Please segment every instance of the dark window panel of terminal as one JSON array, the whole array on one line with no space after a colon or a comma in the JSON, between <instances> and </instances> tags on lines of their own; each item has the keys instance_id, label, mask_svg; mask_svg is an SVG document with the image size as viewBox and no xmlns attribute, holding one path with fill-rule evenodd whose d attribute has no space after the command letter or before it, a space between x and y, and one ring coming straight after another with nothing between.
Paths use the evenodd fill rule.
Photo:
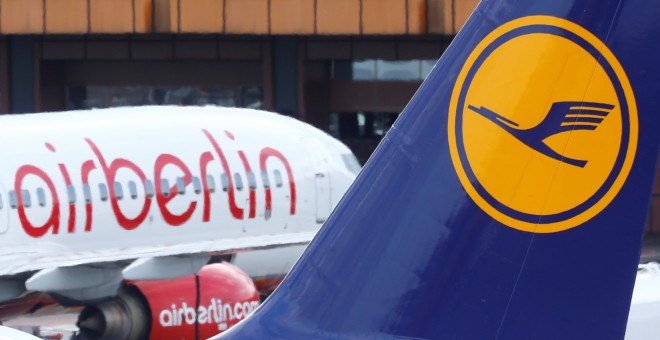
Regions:
<instances>
[{"instance_id":1,"label":"dark window panel of terminal","mask_svg":"<svg viewBox=\"0 0 660 340\"><path fill-rule=\"evenodd\" d=\"M364 164L380 141L384 136L397 118L398 113L392 112L343 112L341 113L332 113L330 117L328 130L330 134L341 140L348 145L355 154L361 164Z\"/></svg>"}]
</instances>

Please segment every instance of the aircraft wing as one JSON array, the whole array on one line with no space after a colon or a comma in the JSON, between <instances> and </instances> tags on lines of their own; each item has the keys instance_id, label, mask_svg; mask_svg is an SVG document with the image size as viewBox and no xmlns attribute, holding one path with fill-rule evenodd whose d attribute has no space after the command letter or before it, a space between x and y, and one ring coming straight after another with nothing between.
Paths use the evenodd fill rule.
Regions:
<instances>
[{"instance_id":1,"label":"aircraft wing","mask_svg":"<svg viewBox=\"0 0 660 340\"><path fill-rule=\"evenodd\" d=\"M124 280L167 280L192 274L197 272L208 263L212 255L226 255L277 248L307 245L315 235L314 231L307 232L265 235L240 238L181 243L167 245L139 246L123 248L111 248L82 252L70 251L58 245L49 245L3 249L0 255L0 301L5 301L19 297L29 291L36 291L50 293L72 301L92 301L106 297L114 296ZM283 276L287 272L282 270L281 265L276 268L264 269L269 273ZM292 258L282 258L280 263L293 262L298 255L294 253ZM248 272L256 269L244 268Z\"/></svg>"},{"instance_id":2,"label":"aircraft wing","mask_svg":"<svg viewBox=\"0 0 660 340\"><path fill-rule=\"evenodd\" d=\"M184 258L188 255L217 255L232 254L244 251L258 250L308 244L314 236L316 232L302 232L300 233L266 235L233 239L223 239L157 246L138 246L119 249L115 248L81 252L69 251L57 245L47 245L31 247L28 251L23 248L15 250L4 248L0 251L0 276L8 276L47 269L124 261L172 256L179 256ZM136 275L130 279L142 279ZM163 277L167 277L167 273L162 273Z\"/></svg>"}]
</instances>

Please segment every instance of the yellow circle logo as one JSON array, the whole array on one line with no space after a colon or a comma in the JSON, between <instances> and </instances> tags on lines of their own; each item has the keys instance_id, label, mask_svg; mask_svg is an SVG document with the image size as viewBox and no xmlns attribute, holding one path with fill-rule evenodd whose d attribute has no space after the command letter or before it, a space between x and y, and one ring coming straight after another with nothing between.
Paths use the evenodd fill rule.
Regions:
<instances>
[{"instance_id":1,"label":"yellow circle logo","mask_svg":"<svg viewBox=\"0 0 660 340\"><path fill-rule=\"evenodd\" d=\"M541 233L557 232L578 226L601 212L619 192L632 166L636 150L638 129L637 112L633 91L622 67L607 46L587 30L569 21L548 16L530 16L508 22L487 35L472 51L458 77L451 98L449 110L448 135L452 161L464 188L477 205L497 221L518 230Z\"/></svg>"}]
</instances>

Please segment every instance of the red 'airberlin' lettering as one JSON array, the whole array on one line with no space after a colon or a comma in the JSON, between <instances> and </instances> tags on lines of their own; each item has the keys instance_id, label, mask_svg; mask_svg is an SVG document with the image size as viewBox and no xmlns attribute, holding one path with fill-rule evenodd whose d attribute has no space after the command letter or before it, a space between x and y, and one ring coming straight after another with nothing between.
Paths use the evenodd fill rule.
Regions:
<instances>
[{"instance_id":1,"label":"red 'airberlin' lettering","mask_svg":"<svg viewBox=\"0 0 660 340\"><path fill-rule=\"evenodd\" d=\"M53 234L57 234L59 231L59 202L56 190L52 181L44 171L32 165L23 165L17 170L15 178L15 188L18 204L18 215L24 230L29 235L36 238L45 235L51 228ZM42 226L34 226L26 216L22 186L24 178L29 175L38 176L46 185L50 191L53 200L53 204L49 218Z\"/></svg>"},{"instance_id":2,"label":"red 'airberlin' lettering","mask_svg":"<svg viewBox=\"0 0 660 340\"><path fill-rule=\"evenodd\" d=\"M215 139L206 129L202 129L203 132L209 140L213 146L221 162L224 171L228 179L228 195L230 210L234 218L239 219L243 219L243 209L238 207L236 203L233 182L229 165L223 152L219 145Z\"/></svg>"},{"instance_id":3,"label":"red 'airberlin' lettering","mask_svg":"<svg viewBox=\"0 0 660 340\"><path fill-rule=\"evenodd\" d=\"M178 167L183 174L182 178L184 183L184 187L191 183L192 175L188 167L184 164L182 160L170 154L161 154L156 160L154 167L154 178L155 182L157 203L164 219L167 223L173 226L179 226L186 222L192 215L198 203L194 201L190 203L188 209L183 213L179 215L174 214L167 208L167 203L179 194L175 184L169 189L169 193L166 197L163 192L162 183L162 171L166 165L172 165Z\"/></svg>"},{"instance_id":4,"label":"red 'airberlin' lettering","mask_svg":"<svg viewBox=\"0 0 660 340\"><path fill-rule=\"evenodd\" d=\"M290 188L290 199L291 203L290 208L290 214L293 215L295 214L296 206L296 195L295 182L293 176L292 170L288 161L281 152L269 147L267 147L261 150L260 157L260 169L262 173L267 171L266 166L266 162L269 157L274 157L280 160L283 164L287 172ZM266 199L266 212L270 211L272 208L272 202L271 191L270 187L265 189Z\"/></svg>"},{"instance_id":5,"label":"red 'airberlin' lettering","mask_svg":"<svg viewBox=\"0 0 660 340\"><path fill-rule=\"evenodd\" d=\"M141 211L138 216L132 219L128 218L121 210L119 206L114 184L117 172L121 168L131 169L139 178L141 183L145 183L146 177L144 173L137 165L130 161L122 158L118 158L112 161L110 165L108 166L101 152L92 140L88 138L84 138L98 159L105 176L109 190L112 208L119 225L128 230L136 229L146 218L151 204L151 198L145 195L145 202Z\"/></svg>"},{"instance_id":6,"label":"red 'airberlin' lettering","mask_svg":"<svg viewBox=\"0 0 660 340\"><path fill-rule=\"evenodd\" d=\"M202 220L207 223L210 219L210 193L208 185L207 165L214 159L211 153L207 151L201 154L200 159L200 175L203 187L204 200L203 209L203 216Z\"/></svg>"},{"instance_id":7,"label":"red 'airberlin' lettering","mask_svg":"<svg viewBox=\"0 0 660 340\"><path fill-rule=\"evenodd\" d=\"M110 197L111 208L119 225L126 230L134 230L144 222L150 210L152 198L147 192L147 179L144 171L136 164L124 158L118 158L107 160L95 142L89 138L84 138L99 164L92 159L84 160L79 168L85 207L85 219L84 232L91 232L93 219L93 202L90 187L90 174L95 170L100 170L106 182ZM28 235L37 238L49 233L58 234L60 222L60 200L53 181L45 171L35 165L25 164L18 168L15 178L14 189L17 199L17 208L18 216L23 228ZM215 155L210 151L203 151L199 158L199 169L203 198L202 222L210 222L211 210L211 193L209 179L214 172L209 169L210 163L219 164L223 173L227 179L227 192L230 215L236 219L245 219L244 209L237 205L233 178L229 163L219 143L205 128L201 130L210 143ZM163 153L156 158L154 165L154 177L157 205L165 222L172 226L181 226L191 218L196 209L198 201L193 200L189 203L186 210L180 214L173 213L167 204L178 195L177 182L169 188L169 195L165 195L162 185L163 169L169 166L177 168L181 173L184 187L191 184L193 175L189 167L179 158L171 154ZM52 202L51 210L44 225L34 225L27 216L23 187L26 176L34 176L41 180L48 189ZM121 209L115 186L117 174L120 169L131 171L137 177L144 190L144 200L139 213L135 218L128 217ZM259 158L260 169L265 175L267 160L272 157L278 159L284 166L288 175L291 205L290 214L294 216L296 208L296 192L292 169L283 154L273 148L267 147L260 151ZM254 186L254 178L249 178L249 210L247 218L256 218L256 190ZM68 233L75 233L76 211L76 200L71 197L68 204L68 218L67 229ZM67 195L75 195L67 191L75 186L65 163L57 164ZM254 175L244 150L237 150L237 154L248 176ZM265 186L266 218L268 218L272 209L272 188ZM56 148L47 142L45 147L55 154ZM234 141L234 135L225 130L226 137ZM214 163L216 154L219 163ZM44 198L40 197L40 206ZM133 199L137 198L133 192Z\"/></svg>"}]
</instances>

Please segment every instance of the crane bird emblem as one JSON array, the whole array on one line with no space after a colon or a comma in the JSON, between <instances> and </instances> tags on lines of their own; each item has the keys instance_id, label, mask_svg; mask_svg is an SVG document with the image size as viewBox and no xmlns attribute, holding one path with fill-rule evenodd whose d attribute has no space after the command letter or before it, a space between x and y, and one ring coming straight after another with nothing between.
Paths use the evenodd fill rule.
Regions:
<instances>
[{"instance_id":1,"label":"crane bird emblem","mask_svg":"<svg viewBox=\"0 0 660 340\"><path fill-rule=\"evenodd\" d=\"M520 129L519 124L483 106L478 108L472 105L468 105L469 109L488 119L505 130L527 146L551 158L582 168L586 165L587 161L567 157L554 150L544 142L548 137L565 132L581 130L594 131L613 109L614 105L592 102L578 102L567 101L553 103L548 113L543 120L537 125L528 129Z\"/></svg>"},{"instance_id":2,"label":"crane bird emblem","mask_svg":"<svg viewBox=\"0 0 660 340\"><path fill-rule=\"evenodd\" d=\"M447 108L446 132L450 155L457 177L466 193L476 205L497 222L520 231L536 233L554 233L580 226L601 213L617 196L633 167L637 147L638 123L635 94L624 68L602 38L576 23L551 16L528 16L512 20L474 38L467 46L472 48L456 76Z\"/></svg>"}]
</instances>

